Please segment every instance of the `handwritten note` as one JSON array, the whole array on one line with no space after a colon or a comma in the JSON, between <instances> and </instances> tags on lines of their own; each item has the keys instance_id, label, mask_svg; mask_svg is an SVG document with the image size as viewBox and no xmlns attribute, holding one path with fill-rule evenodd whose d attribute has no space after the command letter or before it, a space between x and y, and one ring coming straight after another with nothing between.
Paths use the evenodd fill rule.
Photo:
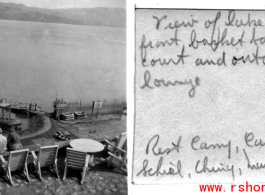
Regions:
<instances>
[{"instance_id":1,"label":"handwritten note","mask_svg":"<svg viewBox=\"0 0 265 195\"><path fill-rule=\"evenodd\" d=\"M133 168L133 183L138 184L223 182L242 181L264 181L265 169L265 24L264 11L202 10L180 10L136 9L135 13L136 21L135 53L136 57L135 96L135 122Z\"/></svg>"}]
</instances>

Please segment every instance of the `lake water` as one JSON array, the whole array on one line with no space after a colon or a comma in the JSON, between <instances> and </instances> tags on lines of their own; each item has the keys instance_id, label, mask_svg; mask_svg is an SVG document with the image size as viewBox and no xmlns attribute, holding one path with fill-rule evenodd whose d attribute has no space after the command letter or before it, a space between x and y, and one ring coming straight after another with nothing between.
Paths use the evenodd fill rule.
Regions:
<instances>
[{"instance_id":1,"label":"lake water","mask_svg":"<svg viewBox=\"0 0 265 195\"><path fill-rule=\"evenodd\" d=\"M8 98L8 101L14 102L37 103L41 106L44 111L53 111L52 104L56 97L63 98L67 101L74 101L91 102L94 100L113 100L114 98L118 100L125 100L126 94L126 33L125 29L117 28L81 26L75 25L42 23L18 21L10 21L0 20L0 86L0 98Z\"/></svg>"},{"instance_id":2,"label":"lake water","mask_svg":"<svg viewBox=\"0 0 265 195\"><path fill-rule=\"evenodd\" d=\"M28 129L29 125L28 126L29 122L29 116L20 114L15 114L11 112L11 117L12 119L16 119L20 121L22 123L21 128L22 126L22 130Z\"/></svg>"}]
</instances>

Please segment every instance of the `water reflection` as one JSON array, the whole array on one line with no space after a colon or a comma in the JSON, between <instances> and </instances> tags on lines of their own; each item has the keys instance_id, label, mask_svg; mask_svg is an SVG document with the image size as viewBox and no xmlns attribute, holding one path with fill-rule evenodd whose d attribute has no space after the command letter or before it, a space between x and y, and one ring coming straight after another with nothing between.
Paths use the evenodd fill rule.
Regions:
<instances>
[{"instance_id":1,"label":"water reflection","mask_svg":"<svg viewBox=\"0 0 265 195\"><path fill-rule=\"evenodd\" d=\"M22 130L20 131L24 131L25 134L32 132L33 132L40 129L43 125L43 119L42 117L37 115L35 116L31 116L23 114L13 113L11 113L11 118L19 120L22 124Z\"/></svg>"},{"instance_id":2,"label":"water reflection","mask_svg":"<svg viewBox=\"0 0 265 195\"><path fill-rule=\"evenodd\" d=\"M14 113L11 112L11 117L12 119L16 119L20 121L22 124L22 131L28 128L29 118L31 118L27 115L20 114Z\"/></svg>"}]
</instances>

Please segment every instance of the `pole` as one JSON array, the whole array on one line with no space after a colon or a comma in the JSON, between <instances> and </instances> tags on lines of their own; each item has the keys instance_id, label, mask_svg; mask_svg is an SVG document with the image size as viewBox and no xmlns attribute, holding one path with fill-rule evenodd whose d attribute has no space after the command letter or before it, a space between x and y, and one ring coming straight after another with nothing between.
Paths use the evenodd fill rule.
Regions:
<instances>
[{"instance_id":1,"label":"pole","mask_svg":"<svg viewBox=\"0 0 265 195\"><path fill-rule=\"evenodd\" d=\"M112 112L115 113L115 100L114 98L112 108Z\"/></svg>"},{"instance_id":2,"label":"pole","mask_svg":"<svg viewBox=\"0 0 265 195\"><path fill-rule=\"evenodd\" d=\"M93 118L93 114L94 106L94 102L93 100L92 106L91 119L92 121Z\"/></svg>"}]
</instances>

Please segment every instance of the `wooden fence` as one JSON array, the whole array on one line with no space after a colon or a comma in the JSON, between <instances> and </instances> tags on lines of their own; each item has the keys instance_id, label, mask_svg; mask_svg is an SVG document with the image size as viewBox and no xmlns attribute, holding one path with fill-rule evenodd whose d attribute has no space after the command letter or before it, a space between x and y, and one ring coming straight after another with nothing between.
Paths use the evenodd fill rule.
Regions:
<instances>
[{"instance_id":1,"label":"wooden fence","mask_svg":"<svg viewBox=\"0 0 265 195\"><path fill-rule=\"evenodd\" d=\"M54 103L54 113L56 118L58 118L58 117L61 113L68 112L84 111L86 112L88 117L91 117L93 106L93 101L92 101L89 103L85 103L80 101L78 102L66 102L62 99L60 100L56 100ZM93 113L93 115L99 114L122 114L123 110L126 109L126 102L122 101L119 101L115 99L111 101L109 100L103 100L102 103L102 107L98 109L94 108Z\"/></svg>"}]
</instances>

